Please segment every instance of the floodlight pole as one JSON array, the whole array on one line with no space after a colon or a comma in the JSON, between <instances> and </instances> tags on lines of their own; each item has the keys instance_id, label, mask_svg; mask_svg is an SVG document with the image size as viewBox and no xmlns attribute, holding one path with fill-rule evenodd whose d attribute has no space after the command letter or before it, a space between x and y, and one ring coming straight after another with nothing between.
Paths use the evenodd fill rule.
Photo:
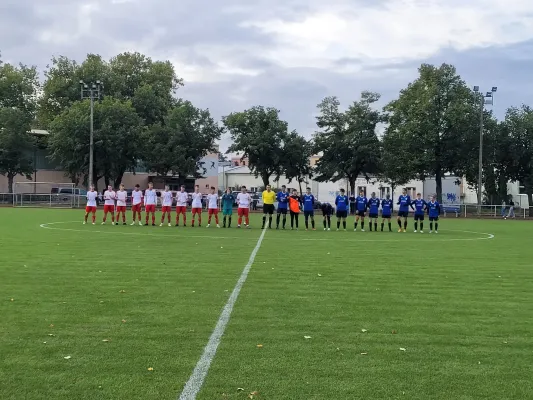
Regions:
<instances>
[{"instance_id":1,"label":"floodlight pole","mask_svg":"<svg viewBox=\"0 0 533 400\"><path fill-rule=\"evenodd\" d=\"M484 111L484 105L487 104L493 105L493 94L497 91L497 87L492 87L491 92L487 92L484 96L479 90L479 86L474 86L474 91L476 94L479 93L480 109L480 121L479 144L478 174L477 202L478 216L481 216L482 200L482 194L483 162L483 135L484 121L483 117Z\"/></svg>"},{"instance_id":2,"label":"floodlight pole","mask_svg":"<svg viewBox=\"0 0 533 400\"><path fill-rule=\"evenodd\" d=\"M100 99L101 91L103 88L103 84L98 80L94 83L86 84L80 79L81 93L81 99L90 99L90 130L89 153L89 173L88 186L96 183L93 181L94 159L94 99Z\"/></svg>"}]
</instances>

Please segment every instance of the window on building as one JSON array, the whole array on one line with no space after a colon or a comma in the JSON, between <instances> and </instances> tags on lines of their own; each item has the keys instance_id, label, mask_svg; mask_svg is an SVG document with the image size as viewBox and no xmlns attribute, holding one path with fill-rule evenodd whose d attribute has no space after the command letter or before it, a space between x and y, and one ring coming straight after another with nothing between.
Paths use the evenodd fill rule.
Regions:
<instances>
[{"instance_id":1,"label":"window on building","mask_svg":"<svg viewBox=\"0 0 533 400\"><path fill-rule=\"evenodd\" d=\"M355 194L357 197L362 190L364 192L364 196L368 195L367 194L367 190L366 186L358 186L357 189L357 193Z\"/></svg>"},{"instance_id":2,"label":"window on building","mask_svg":"<svg viewBox=\"0 0 533 400\"><path fill-rule=\"evenodd\" d=\"M246 166L246 161L243 160L242 163L243 166Z\"/></svg>"},{"instance_id":3,"label":"window on building","mask_svg":"<svg viewBox=\"0 0 533 400\"><path fill-rule=\"evenodd\" d=\"M417 192L415 187L406 187L407 195L411 196L412 198L416 197L416 194Z\"/></svg>"},{"instance_id":4,"label":"window on building","mask_svg":"<svg viewBox=\"0 0 533 400\"><path fill-rule=\"evenodd\" d=\"M380 187L380 198L385 198L386 196L391 194L391 188L389 187Z\"/></svg>"},{"instance_id":5,"label":"window on building","mask_svg":"<svg viewBox=\"0 0 533 400\"><path fill-rule=\"evenodd\" d=\"M525 186L521 185L519 185L519 194L526 194L525 190Z\"/></svg>"}]
</instances>

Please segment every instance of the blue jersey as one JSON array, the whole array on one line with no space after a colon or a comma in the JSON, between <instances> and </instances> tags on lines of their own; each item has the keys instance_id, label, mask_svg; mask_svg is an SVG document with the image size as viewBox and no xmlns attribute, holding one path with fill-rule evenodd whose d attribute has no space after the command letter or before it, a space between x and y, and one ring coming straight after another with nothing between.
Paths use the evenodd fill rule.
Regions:
<instances>
[{"instance_id":1,"label":"blue jersey","mask_svg":"<svg viewBox=\"0 0 533 400\"><path fill-rule=\"evenodd\" d=\"M362 196L358 196L356 199L356 206L358 211L366 211L368 205L368 201L366 197Z\"/></svg>"},{"instance_id":2,"label":"blue jersey","mask_svg":"<svg viewBox=\"0 0 533 400\"><path fill-rule=\"evenodd\" d=\"M415 215L421 215L425 213L427 203L426 202L424 199L416 199L412 202L411 207L412 209L414 205Z\"/></svg>"},{"instance_id":3,"label":"blue jersey","mask_svg":"<svg viewBox=\"0 0 533 400\"><path fill-rule=\"evenodd\" d=\"M408 212L411 204L411 200L410 196L406 195L400 195L397 204L400 205L399 210L401 212Z\"/></svg>"},{"instance_id":4,"label":"blue jersey","mask_svg":"<svg viewBox=\"0 0 533 400\"><path fill-rule=\"evenodd\" d=\"M392 213L393 207L393 201L390 199L385 199L381 201L382 212L382 216L386 216L390 217Z\"/></svg>"},{"instance_id":5,"label":"blue jersey","mask_svg":"<svg viewBox=\"0 0 533 400\"><path fill-rule=\"evenodd\" d=\"M283 192L281 191L276 194L276 199L278 203L278 209L287 209L288 207L289 192Z\"/></svg>"},{"instance_id":6,"label":"blue jersey","mask_svg":"<svg viewBox=\"0 0 533 400\"><path fill-rule=\"evenodd\" d=\"M377 216L378 212L380 203L380 200L377 198L370 198L369 200L368 198L368 203L369 213L372 214L376 214Z\"/></svg>"},{"instance_id":7,"label":"blue jersey","mask_svg":"<svg viewBox=\"0 0 533 400\"><path fill-rule=\"evenodd\" d=\"M304 212L307 211L313 211L315 199L313 194L304 194L303 199L303 208Z\"/></svg>"},{"instance_id":8,"label":"blue jersey","mask_svg":"<svg viewBox=\"0 0 533 400\"><path fill-rule=\"evenodd\" d=\"M337 211L347 211L348 201L348 200L347 196L343 195L338 195L335 200L335 203Z\"/></svg>"},{"instance_id":9,"label":"blue jersey","mask_svg":"<svg viewBox=\"0 0 533 400\"><path fill-rule=\"evenodd\" d=\"M429 215L430 218L434 218L439 216L440 214L440 204L436 201L429 201L431 202L427 203L427 207Z\"/></svg>"}]
</instances>

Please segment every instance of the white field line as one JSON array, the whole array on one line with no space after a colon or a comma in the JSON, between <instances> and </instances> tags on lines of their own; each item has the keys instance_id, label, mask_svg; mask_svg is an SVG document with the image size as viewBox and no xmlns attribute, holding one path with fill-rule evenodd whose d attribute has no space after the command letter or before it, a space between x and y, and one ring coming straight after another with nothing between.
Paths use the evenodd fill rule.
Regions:
<instances>
[{"instance_id":1,"label":"white field line","mask_svg":"<svg viewBox=\"0 0 533 400\"><path fill-rule=\"evenodd\" d=\"M198 362L178 399L181 400L195 400L203 384L215 355L230 318L234 306L241 290L247 278L249 272L262 243L266 230L265 228L261 234L254 249L253 250L228 300L221 313L214 330L211 335L207 344L204 349L203 353Z\"/></svg>"}]
</instances>

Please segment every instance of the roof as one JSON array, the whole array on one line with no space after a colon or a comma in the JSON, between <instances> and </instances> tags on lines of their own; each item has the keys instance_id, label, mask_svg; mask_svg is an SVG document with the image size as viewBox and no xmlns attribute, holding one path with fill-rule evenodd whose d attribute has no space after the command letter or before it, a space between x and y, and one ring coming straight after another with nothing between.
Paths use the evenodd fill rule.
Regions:
<instances>
[{"instance_id":1,"label":"roof","mask_svg":"<svg viewBox=\"0 0 533 400\"><path fill-rule=\"evenodd\" d=\"M45 136L49 135L49 131L40 129L31 129L30 133L34 135Z\"/></svg>"},{"instance_id":2,"label":"roof","mask_svg":"<svg viewBox=\"0 0 533 400\"><path fill-rule=\"evenodd\" d=\"M248 175L253 174L250 170L248 166L235 166L237 167L227 168L224 171L225 174L244 174Z\"/></svg>"}]
</instances>

